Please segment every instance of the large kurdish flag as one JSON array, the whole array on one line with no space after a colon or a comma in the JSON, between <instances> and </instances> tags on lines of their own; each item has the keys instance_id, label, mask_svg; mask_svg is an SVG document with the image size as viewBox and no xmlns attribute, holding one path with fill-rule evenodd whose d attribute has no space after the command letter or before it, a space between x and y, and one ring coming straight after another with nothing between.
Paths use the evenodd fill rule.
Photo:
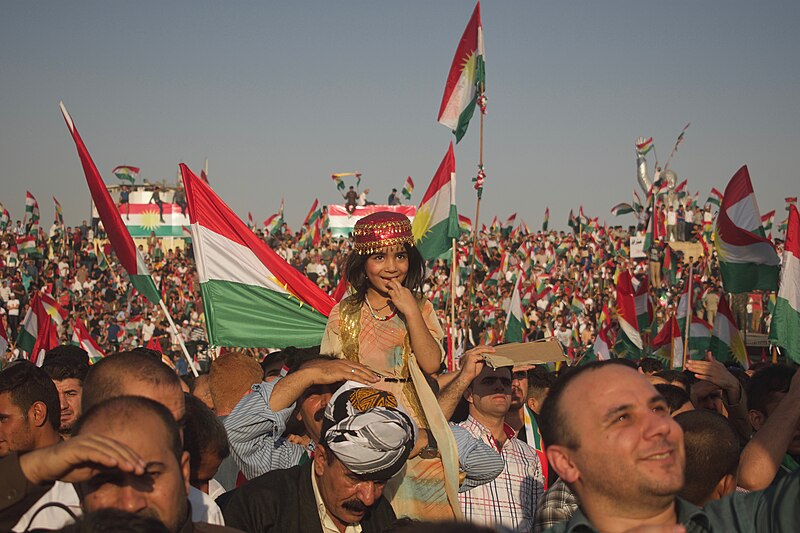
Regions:
<instances>
[{"instance_id":1,"label":"large kurdish flag","mask_svg":"<svg viewBox=\"0 0 800 533\"><path fill-rule=\"evenodd\" d=\"M724 293L721 293L717 313L715 316L709 347L715 359L722 362L726 362L734 360L740 362L745 369L749 368L749 361L747 356L746 349L735 320Z\"/></svg>"},{"instance_id":2,"label":"large kurdish flag","mask_svg":"<svg viewBox=\"0 0 800 533\"><path fill-rule=\"evenodd\" d=\"M122 220L121 216L104 183L87 149L63 103L59 103L62 113L75 143L93 201L114 250L120 262L128 273L133 287L156 305L160 300L160 296L142 256L138 251Z\"/></svg>"},{"instance_id":3,"label":"large kurdish flag","mask_svg":"<svg viewBox=\"0 0 800 533\"><path fill-rule=\"evenodd\" d=\"M253 347L283 348L288 346L307 347L320 344L329 313L335 302L312 282L289 265L253 233L220 198L185 165L180 164L189 207L194 252L206 319L208 338L211 346Z\"/></svg>"},{"instance_id":4,"label":"large kurdish flag","mask_svg":"<svg viewBox=\"0 0 800 533\"><path fill-rule=\"evenodd\" d=\"M782 347L785 355L796 363L800 363L800 217L796 205L790 205L780 285L777 298L769 336L769 340Z\"/></svg>"},{"instance_id":5,"label":"large kurdish flag","mask_svg":"<svg viewBox=\"0 0 800 533\"><path fill-rule=\"evenodd\" d=\"M466 132L468 125L477 104L477 100L485 84L484 46L480 10L480 2L478 2L460 40L450 68L437 121L452 130L456 137L456 142L460 141Z\"/></svg>"},{"instance_id":6,"label":"large kurdish flag","mask_svg":"<svg viewBox=\"0 0 800 533\"><path fill-rule=\"evenodd\" d=\"M452 239L460 237L460 230L455 202L455 162L452 141L448 150L434 176L416 212L412 227L414 237L419 251L426 260L435 258L448 251L452 246Z\"/></svg>"},{"instance_id":7,"label":"large kurdish flag","mask_svg":"<svg viewBox=\"0 0 800 533\"><path fill-rule=\"evenodd\" d=\"M182 227L189 224L188 216L181 213L180 205L169 203L163 203L163 223L161 219L158 204L140 204L132 203L122 205L120 212L123 221L130 235L135 238L145 238L150 236L153 231L157 237L173 237L178 238L183 237Z\"/></svg>"},{"instance_id":8,"label":"large kurdish flag","mask_svg":"<svg viewBox=\"0 0 800 533\"><path fill-rule=\"evenodd\" d=\"M754 192L747 167L743 166L734 175L725 190L720 210L717 217L715 229L715 241L725 292L738 293L759 290L778 290L779 258L772 243L766 238Z\"/></svg>"}]
</instances>

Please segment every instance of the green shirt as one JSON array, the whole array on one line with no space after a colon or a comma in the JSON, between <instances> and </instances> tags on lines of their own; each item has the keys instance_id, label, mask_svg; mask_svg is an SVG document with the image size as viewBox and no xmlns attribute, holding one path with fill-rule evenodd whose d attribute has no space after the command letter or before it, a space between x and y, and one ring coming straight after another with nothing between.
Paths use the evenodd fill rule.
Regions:
<instances>
[{"instance_id":1,"label":"green shirt","mask_svg":"<svg viewBox=\"0 0 800 533\"><path fill-rule=\"evenodd\" d=\"M800 470L785 477L764 490L747 493L734 493L722 499L710 502L702 509L677 497L675 502L678 521L686 527L687 533L708 533L747 532L756 531L760 533L800 531L800 474ZM561 523L549 529L546 533L593 533L597 531L579 509L568 522Z\"/></svg>"}]
</instances>

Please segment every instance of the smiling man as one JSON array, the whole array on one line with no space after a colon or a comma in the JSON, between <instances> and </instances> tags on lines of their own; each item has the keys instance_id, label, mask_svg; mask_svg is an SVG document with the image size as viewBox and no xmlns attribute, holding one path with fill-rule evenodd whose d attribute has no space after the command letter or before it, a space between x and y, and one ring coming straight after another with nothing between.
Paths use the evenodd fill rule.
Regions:
<instances>
[{"instance_id":1,"label":"smiling man","mask_svg":"<svg viewBox=\"0 0 800 533\"><path fill-rule=\"evenodd\" d=\"M676 496L684 485L685 457L683 431L671 416L666 401L641 373L612 361L590 363L562 377L551 390L544 404L540 420L550 465L578 497L579 509L569 521L554 526L549 532L621 532L645 527L654 532L700 531L708 532L755 531L796 531L800 525L800 512L796 504L800 491L800 474L793 474L767 491L733 495L710 503L701 509Z\"/></svg>"}]
</instances>

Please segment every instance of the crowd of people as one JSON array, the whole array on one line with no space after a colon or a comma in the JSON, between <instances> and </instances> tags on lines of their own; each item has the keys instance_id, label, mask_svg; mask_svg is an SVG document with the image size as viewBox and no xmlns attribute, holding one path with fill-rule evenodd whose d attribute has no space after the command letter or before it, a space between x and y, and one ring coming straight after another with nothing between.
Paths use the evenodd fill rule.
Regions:
<instances>
[{"instance_id":1,"label":"crowd of people","mask_svg":"<svg viewBox=\"0 0 800 533\"><path fill-rule=\"evenodd\" d=\"M800 526L796 503L800 487L800 379L794 367L764 361L743 366L700 354L674 370L648 348L603 360L593 352L598 329L616 309L616 276L628 271L653 301L652 335L674 314L688 274L700 288L692 312L713 323L722 287L706 225L684 223L680 234L667 230L645 255L633 251L630 229L604 227L580 213L570 231L529 231L526 225L492 223L474 238L465 230L458 244L456 265L444 258L425 263L415 245L406 216L382 211L359 220L353 238L335 238L327 231L313 246L283 225L273 234L255 230L280 256L327 292L340 295L318 347L285 350L225 349L215 353L206 349L203 310L190 245L164 251L157 240L140 246L153 278L202 373L193 378L161 311L133 290L97 223L39 233L39 249L28 256L14 257L16 236L31 229L8 228L2 239L2 324L11 340L0 375L0 529L26 530L263 531L344 533L394 531L627 531L642 526L689 531L796 531ZM529 342L555 336L567 355L563 365L491 366L494 346L508 339L506 316L517 298L524 312L523 338ZM49 294L68 314L58 326L59 344L33 365L14 342L34 293ZM735 295L730 304L744 329L760 331L769 325L769 295ZM79 319L107 355L96 361L70 342ZM670 242L695 241L705 252L699 257L681 257Z\"/></svg>"}]
</instances>

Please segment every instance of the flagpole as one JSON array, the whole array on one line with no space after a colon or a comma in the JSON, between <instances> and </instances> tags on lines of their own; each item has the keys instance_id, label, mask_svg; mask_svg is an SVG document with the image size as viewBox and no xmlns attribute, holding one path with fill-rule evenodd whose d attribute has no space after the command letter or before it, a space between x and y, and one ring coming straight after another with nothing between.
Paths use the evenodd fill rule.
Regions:
<instances>
[{"instance_id":1,"label":"flagpole","mask_svg":"<svg viewBox=\"0 0 800 533\"><path fill-rule=\"evenodd\" d=\"M467 311L467 326L470 331L472 323L471 308L472 298L474 295L474 282L475 256L477 252L477 239L479 223L480 205L482 196L483 184L483 149L484 127L484 108L481 108L480 121L479 150L479 170L478 175L475 179L477 192L476 211L475 219L473 229L473 235L472 250L470 264L470 273L468 286ZM478 99L483 98L483 85L481 82L479 89Z\"/></svg>"},{"instance_id":2,"label":"flagpole","mask_svg":"<svg viewBox=\"0 0 800 533\"><path fill-rule=\"evenodd\" d=\"M687 298L686 322L685 329L684 338L683 359L682 366L685 370L686 364L686 357L688 353L688 345L689 335L692 319L692 301L693 267L693 263L690 262Z\"/></svg>"},{"instance_id":3,"label":"flagpole","mask_svg":"<svg viewBox=\"0 0 800 533\"><path fill-rule=\"evenodd\" d=\"M167 319L173 331L178 339L180 345L189 367L196 379L199 375L198 372L192 360L184 343L183 339L172 318L162 298L159 298L159 304Z\"/></svg>"},{"instance_id":4,"label":"flagpole","mask_svg":"<svg viewBox=\"0 0 800 533\"><path fill-rule=\"evenodd\" d=\"M451 286L450 293L451 291L451 350L448 363L448 371L453 372L455 368L455 352L456 330L455 313L456 297L455 293L456 285L457 242L455 238L452 238L452 244L453 256L450 276Z\"/></svg>"}]
</instances>

